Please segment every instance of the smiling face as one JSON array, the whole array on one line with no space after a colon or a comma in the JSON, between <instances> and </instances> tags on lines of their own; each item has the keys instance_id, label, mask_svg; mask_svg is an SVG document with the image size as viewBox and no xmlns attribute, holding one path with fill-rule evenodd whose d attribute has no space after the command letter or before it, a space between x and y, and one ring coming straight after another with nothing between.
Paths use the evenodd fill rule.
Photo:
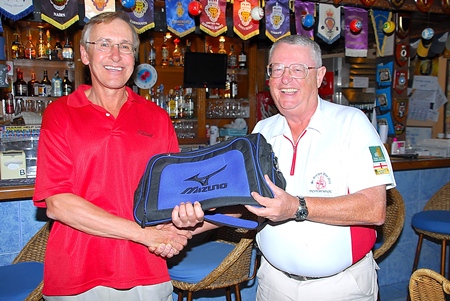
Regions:
<instances>
[{"instance_id":1,"label":"smiling face","mask_svg":"<svg viewBox=\"0 0 450 301\"><path fill-rule=\"evenodd\" d=\"M286 68L282 76L278 78L270 78L269 85L272 97L281 114L287 117L292 116L300 116L303 114L308 114L314 111L317 105L318 98L318 89L322 82L326 69L324 66L317 69L310 69L306 78L302 79L292 78L288 68ZM310 67L317 67L311 53L311 49L308 47L284 43L280 43L273 51L269 63L280 63L287 67L292 64L304 64Z\"/></svg>"},{"instance_id":2,"label":"smiling face","mask_svg":"<svg viewBox=\"0 0 450 301\"><path fill-rule=\"evenodd\" d=\"M80 49L82 62L90 67L92 82L92 86L109 89L118 89L124 87L134 71L135 58L133 53L127 54L119 52L118 46L114 45L111 52L102 52L96 49L95 44L87 44L86 47L81 44ZM95 24L92 28L89 35L88 42L94 42L103 39L109 40L112 44L127 43L133 44L133 34L129 25L123 20L119 19L115 19L110 22L106 23Z\"/></svg>"}]
</instances>

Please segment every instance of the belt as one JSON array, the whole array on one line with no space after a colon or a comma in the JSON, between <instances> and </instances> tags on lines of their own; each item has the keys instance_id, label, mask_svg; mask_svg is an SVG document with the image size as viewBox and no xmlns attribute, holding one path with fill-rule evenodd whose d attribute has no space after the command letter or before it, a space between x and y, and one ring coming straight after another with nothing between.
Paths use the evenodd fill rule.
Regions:
<instances>
[{"instance_id":1,"label":"belt","mask_svg":"<svg viewBox=\"0 0 450 301\"><path fill-rule=\"evenodd\" d=\"M294 280L300 281L304 281L315 280L323 278L328 278L326 277L313 277L303 276L292 274L285 272L283 272L286 276Z\"/></svg>"}]
</instances>

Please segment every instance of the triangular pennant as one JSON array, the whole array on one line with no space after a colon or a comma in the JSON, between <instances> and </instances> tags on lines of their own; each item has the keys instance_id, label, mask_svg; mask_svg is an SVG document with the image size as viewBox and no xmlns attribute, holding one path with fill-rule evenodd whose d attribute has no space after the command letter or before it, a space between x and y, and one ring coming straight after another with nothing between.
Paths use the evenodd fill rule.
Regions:
<instances>
[{"instance_id":1,"label":"triangular pennant","mask_svg":"<svg viewBox=\"0 0 450 301\"><path fill-rule=\"evenodd\" d=\"M324 41L329 44L333 43L339 39L341 31L341 26L340 7L336 7L330 4L319 4L319 11L317 35L319 37Z\"/></svg>"},{"instance_id":2,"label":"triangular pennant","mask_svg":"<svg viewBox=\"0 0 450 301\"><path fill-rule=\"evenodd\" d=\"M250 38L259 34L259 21L253 19L251 15L251 10L259 5L258 0L235 0L233 6L233 30L241 39L246 40Z\"/></svg>"},{"instance_id":3,"label":"triangular pennant","mask_svg":"<svg viewBox=\"0 0 450 301\"><path fill-rule=\"evenodd\" d=\"M345 55L352 57L367 57L368 47L368 13L365 9L361 8L353 7L344 7L345 21ZM352 28L350 28L352 22L357 22L360 26L357 31L354 32Z\"/></svg>"},{"instance_id":4,"label":"triangular pennant","mask_svg":"<svg viewBox=\"0 0 450 301\"><path fill-rule=\"evenodd\" d=\"M314 40L314 24L304 24L304 20L309 16L315 18L316 15L315 10L315 2L305 2L302 0L296 0L294 5L295 15L295 22L297 34L300 35L309 37Z\"/></svg>"},{"instance_id":5,"label":"triangular pennant","mask_svg":"<svg viewBox=\"0 0 450 301\"><path fill-rule=\"evenodd\" d=\"M375 33L375 38L377 49L377 54L382 57L384 56L385 51L386 41L388 37L384 32L383 30L384 26L384 24L392 19L392 12L388 11L380 10L375 10L371 9L370 14L372 22L373 29Z\"/></svg>"},{"instance_id":6,"label":"triangular pennant","mask_svg":"<svg viewBox=\"0 0 450 301\"><path fill-rule=\"evenodd\" d=\"M200 16L200 29L210 35L216 37L227 31L228 29L226 22L226 0L200 0L204 8L202 13Z\"/></svg>"},{"instance_id":7,"label":"triangular pennant","mask_svg":"<svg viewBox=\"0 0 450 301\"><path fill-rule=\"evenodd\" d=\"M0 3L0 15L4 15L5 17L14 21L21 19L34 11L33 1L31 0L19 0L21 1L13 0L1 0Z\"/></svg>"},{"instance_id":8,"label":"triangular pennant","mask_svg":"<svg viewBox=\"0 0 450 301\"><path fill-rule=\"evenodd\" d=\"M193 18L189 15L188 10L188 5L191 0L165 0L166 13L166 17L168 30L180 37L182 37L190 33L194 32L195 28L195 23Z\"/></svg>"},{"instance_id":9,"label":"triangular pennant","mask_svg":"<svg viewBox=\"0 0 450 301\"><path fill-rule=\"evenodd\" d=\"M266 2L265 10L266 32L266 36L273 42L285 36L290 36L290 12L288 2L288 0L270 0Z\"/></svg>"},{"instance_id":10,"label":"triangular pennant","mask_svg":"<svg viewBox=\"0 0 450 301\"><path fill-rule=\"evenodd\" d=\"M90 1L84 1L85 5L85 20L83 21L87 22L93 17L101 13L106 12L112 12L116 11L115 2L116 1L110 0L94 0Z\"/></svg>"},{"instance_id":11,"label":"triangular pennant","mask_svg":"<svg viewBox=\"0 0 450 301\"><path fill-rule=\"evenodd\" d=\"M137 33L141 34L147 30L151 29L155 27L154 16L154 0L136 0L134 7L130 10L125 10L125 13L130 17L130 22L136 29Z\"/></svg>"},{"instance_id":12,"label":"triangular pennant","mask_svg":"<svg viewBox=\"0 0 450 301\"><path fill-rule=\"evenodd\" d=\"M51 24L57 28L61 30L67 29L70 26L79 20L78 9L78 0L68 0L63 2L59 2L50 0L41 0L41 19Z\"/></svg>"}]
</instances>

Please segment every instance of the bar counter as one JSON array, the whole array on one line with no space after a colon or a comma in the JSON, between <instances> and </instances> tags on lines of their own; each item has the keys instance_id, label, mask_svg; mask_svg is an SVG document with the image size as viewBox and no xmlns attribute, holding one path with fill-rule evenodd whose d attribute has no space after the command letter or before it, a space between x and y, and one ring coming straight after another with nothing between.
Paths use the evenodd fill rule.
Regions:
<instances>
[{"instance_id":1,"label":"bar counter","mask_svg":"<svg viewBox=\"0 0 450 301\"><path fill-rule=\"evenodd\" d=\"M401 171L414 170L434 168L439 168L450 167L450 158L432 157L422 157L410 159L400 158L395 158L391 158L394 171ZM34 185L25 185L23 186L14 186L0 187L0 201L12 200L19 199L30 199L34 192Z\"/></svg>"}]
</instances>

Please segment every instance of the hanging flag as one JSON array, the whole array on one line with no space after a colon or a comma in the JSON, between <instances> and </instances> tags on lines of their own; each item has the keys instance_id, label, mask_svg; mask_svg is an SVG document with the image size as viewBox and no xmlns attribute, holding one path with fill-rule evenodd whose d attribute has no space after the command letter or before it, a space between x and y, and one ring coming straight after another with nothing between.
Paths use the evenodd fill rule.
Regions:
<instances>
[{"instance_id":1,"label":"hanging flag","mask_svg":"<svg viewBox=\"0 0 450 301\"><path fill-rule=\"evenodd\" d=\"M130 23L136 28L136 33L140 34L146 31L155 27L154 16L154 0L135 0L135 6L129 10L124 10L130 19Z\"/></svg>"},{"instance_id":2,"label":"hanging flag","mask_svg":"<svg viewBox=\"0 0 450 301\"><path fill-rule=\"evenodd\" d=\"M93 17L101 13L106 12L113 12L116 10L115 5L115 1L113 0L93 0L89 1L84 1L85 5L85 17L84 21L87 22Z\"/></svg>"},{"instance_id":3,"label":"hanging flag","mask_svg":"<svg viewBox=\"0 0 450 301\"><path fill-rule=\"evenodd\" d=\"M78 0L67 0L63 1L47 0L41 0L41 19L51 24L57 28L61 30L67 29L70 26L79 20L78 9Z\"/></svg>"},{"instance_id":4,"label":"hanging flag","mask_svg":"<svg viewBox=\"0 0 450 301\"><path fill-rule=\"evenodd\" d=\"M296 31L298 35L306 36L314 40L314 24L308 27L305 26L304 21L305 16L309 15L314 17L314 20L316 16L315 11L315 3L311 2L305 2L301 0L296 0L294 5L295 13L295 19Z\"/></svg>"},{"instance_id":5,"label":"hanging flag","mask_svg":"<svg viewBox=\"0 0 450 301\"><path fill-rule=\"evenodd\" d=\"M250 38L259 34L259 20L252 19L251 12L252 8L258 7L259 3L258 0L235 0L233 6L233 23L234 25L233 30L241 39L246 40Z\"/></svg>"},{"instance_id":6,"label":"hanging flag","mask_svg":"<svg viewBox=\"0 0 450 301\"><path fill-rule=\"evenodd\" d=\"M333 43L339 39L341 31L341 24L340 11L341 13L340 7L336 7L330 4L319 4L318 14L319 14L318 20L318 24L317 35L319 37L324 41L329 44Z\"/></svg>"},{"instance_id":7,"label":"hanging flag","mask_svg":"<svg viewBox=\"0 0 450 301\"><path fill-rule=\"evenodd\" d=\"M204 9L200 17L200 29L210 35L216 37L227 31L226 18L226 8L227 0L200 0L201 3Z\"/></svg>"},{"instance_id":8,"label":"hanging flag","mask_svg":"<svg viewBox=\"0 0 450 301\"><path fill-rule=\"evenodd\" d=\"M188 5L191 0L165 0L166 16L166 20L167 26L169 31L180 37L182 37L190 33L194 32L195 28L195 23L193 17L190 16L188 12Z\"/></svg>"},{"instance_id":9,"label":"hanging flag","mask_svg":"<svg viewBox=\"0 0 450 301\"><path fill-rule=\"evenodd\" d=\"M388 11L381 10L377 10L371 9L370 13L372 24L375 35L375 39L377 48L377 52L379 56L383 57L385 53L386 42L388 37L383 30L385 22L391 21L392 16L392 12Z\"/></svg>"},{"instance_id":10,"label":"hanging flag","mask_svg":"<svg viewBox=\"0 0 450 301\"><path fill-rule=\"evenodd\" d=\"M290 12L288 2L288 0L270 0L266 2L265 10L266 32L266 36L273 42L285 36L290 36Z\"/></svg>"},{"instance_id":11,"label":"hanging flag","mask_svg":"<svg viewBox=\"0 0 450 301\"><path fill-rule=\"evenodd\" d=\"M33 1L31 0L19 0L21 1L13 0L1 0L0 3L0 15L4 15L6 18L11 19L14 21L18 20L33 12L34 10Z\"/></svg>"},{"instance_id":12,"label":"hanging flag","mask_svg":"<svg viewBox=\"0 0 450 301\"><path fill-rule=\"evenodd\" d=\"M368 12L364 8L350 7L344 7L345 23L345 55L351 57L367 57L368 47ZM356 32L351 26L352 21L353 22L359 24Z\"/></svg>"}]
</instances>

